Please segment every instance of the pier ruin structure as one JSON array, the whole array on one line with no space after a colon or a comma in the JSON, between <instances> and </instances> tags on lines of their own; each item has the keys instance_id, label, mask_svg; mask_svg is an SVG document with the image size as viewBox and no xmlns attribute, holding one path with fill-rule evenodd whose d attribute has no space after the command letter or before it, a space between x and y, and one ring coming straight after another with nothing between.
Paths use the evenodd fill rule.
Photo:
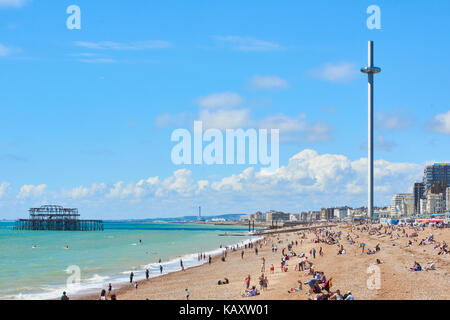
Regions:
<instances>
[{"instance_id":1,"label":"pier ruin structure","mask_svg":"<svg viewBox=\"0 0 450 320\"><path fill-rule=\"evenodd\" d=\"M29 209L29 219L18 219L14 227L15 230L38 231L103 231L103 220L83 220L79 219L80 215L77 208L63 208L62 206L52 205L46 205L39 208L33 208Z\"/></svg>"}]
</instances>

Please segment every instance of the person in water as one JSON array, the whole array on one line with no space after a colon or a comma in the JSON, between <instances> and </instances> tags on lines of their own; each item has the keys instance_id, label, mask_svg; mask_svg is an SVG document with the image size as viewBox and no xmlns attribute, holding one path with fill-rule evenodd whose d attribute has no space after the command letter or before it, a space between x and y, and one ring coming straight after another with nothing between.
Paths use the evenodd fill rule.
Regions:
<instances>
[{"instance_id":1,"label":"person in water","mask_svg":"<svg viewBox=\"0 0 450 320\"><path fill-rule=\"evenodd\" d=\"M130 284L133 282L134 274L132 271L130 274Z\"/></svg>"}]
</instances>

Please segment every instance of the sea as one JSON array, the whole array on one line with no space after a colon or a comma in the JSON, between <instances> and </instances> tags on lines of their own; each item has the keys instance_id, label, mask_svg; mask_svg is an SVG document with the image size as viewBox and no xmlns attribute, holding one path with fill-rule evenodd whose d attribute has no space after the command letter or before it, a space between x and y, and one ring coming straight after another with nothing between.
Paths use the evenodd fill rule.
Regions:
<instances>
[{"instance_id":1,"label":"sea","mask_svg":"<svg viewBox=\"0 0 450 320\"><path fill-rule=\"evenodd\" d=\"M182 259L185 269L207 263L207 260L199 260L197 254L201 252L213 256L222 254L225 246L241 245L259 239L249 234L246 226L174 223L104 222L104 231L94 232L18 231L13 229L14 223L0 221L0 300L35 300L58 299L65 290L70 298L99 292L111 283L115 289L129 282L130 273L133 272L135 281L145 279L145 269L150 269L150 277L161 276L159 259L162 259L163 274L180 271L180 259Z\"/></svg>"}]
</instances>

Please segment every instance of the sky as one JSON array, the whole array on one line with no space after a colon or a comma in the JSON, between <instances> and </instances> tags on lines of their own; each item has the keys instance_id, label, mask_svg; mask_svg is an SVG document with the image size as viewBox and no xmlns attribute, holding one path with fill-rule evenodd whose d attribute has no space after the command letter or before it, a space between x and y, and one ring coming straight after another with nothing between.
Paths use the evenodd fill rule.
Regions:
<instances>
[{"instance_id":1,"label":"sky","mask_svg":"<svg viewBox=\"0 0 450 320\"><path fill-rule=\"evenodd\" d=\"M367 77L358 71L367 64L367 41L375 42L375 64L383 69L375 78L375 206L389 205L393 193L410 191L414 182L421 179L426 163L450 161L450 112L448 82L450 45L448 41L450 3L446 1L276 1L174 1L0 0L0 220L27 216L27 209L45 204L55 204L79 208L83 217L111 219L169 217L197 214L200 204L204 215L253 212L275 209L294 213L323 207L346 205L357 207L367 205ZM260 164L209 165L205 164L175 165L170 155L176 143L170 140L174 129L184 128L192 131L194 120L201 120L206 128L227 129L280 129L279 169L270 172ZM69 29L67 7L77 4L81 13L81 29ZM381 29L369 29L367 7L377 4L381 13Z\"/></svg>"}]
</instances>

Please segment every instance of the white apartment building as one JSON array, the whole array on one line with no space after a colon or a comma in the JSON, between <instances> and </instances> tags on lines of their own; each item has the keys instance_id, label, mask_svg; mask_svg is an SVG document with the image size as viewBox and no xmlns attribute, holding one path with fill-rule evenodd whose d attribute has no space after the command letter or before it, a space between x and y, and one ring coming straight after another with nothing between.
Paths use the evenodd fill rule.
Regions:
<instances>
[{"instance_id":1,"label":"white apartment building","mask_svg":"<svg viewBox=\"0 0 450 320\"><path fill-rule=\"evenodd\" d=\"M414 213L414 202L413 195L410 193L398 193L393 196L391 203L391 215L399 215L404 216L413 215Z\"/></svg>"},{"instance_id":2,"label":"white apartment building","mask_svg":"<svg viewBox=\"0 0 450 320\"><path fill-rule=\"evenodd\" d=\"M429 193L427 196L427 213L430 214L437 213L441 213L445 212L445 203L443 194L437 194Z\"/></svg>"}]
</instances>

